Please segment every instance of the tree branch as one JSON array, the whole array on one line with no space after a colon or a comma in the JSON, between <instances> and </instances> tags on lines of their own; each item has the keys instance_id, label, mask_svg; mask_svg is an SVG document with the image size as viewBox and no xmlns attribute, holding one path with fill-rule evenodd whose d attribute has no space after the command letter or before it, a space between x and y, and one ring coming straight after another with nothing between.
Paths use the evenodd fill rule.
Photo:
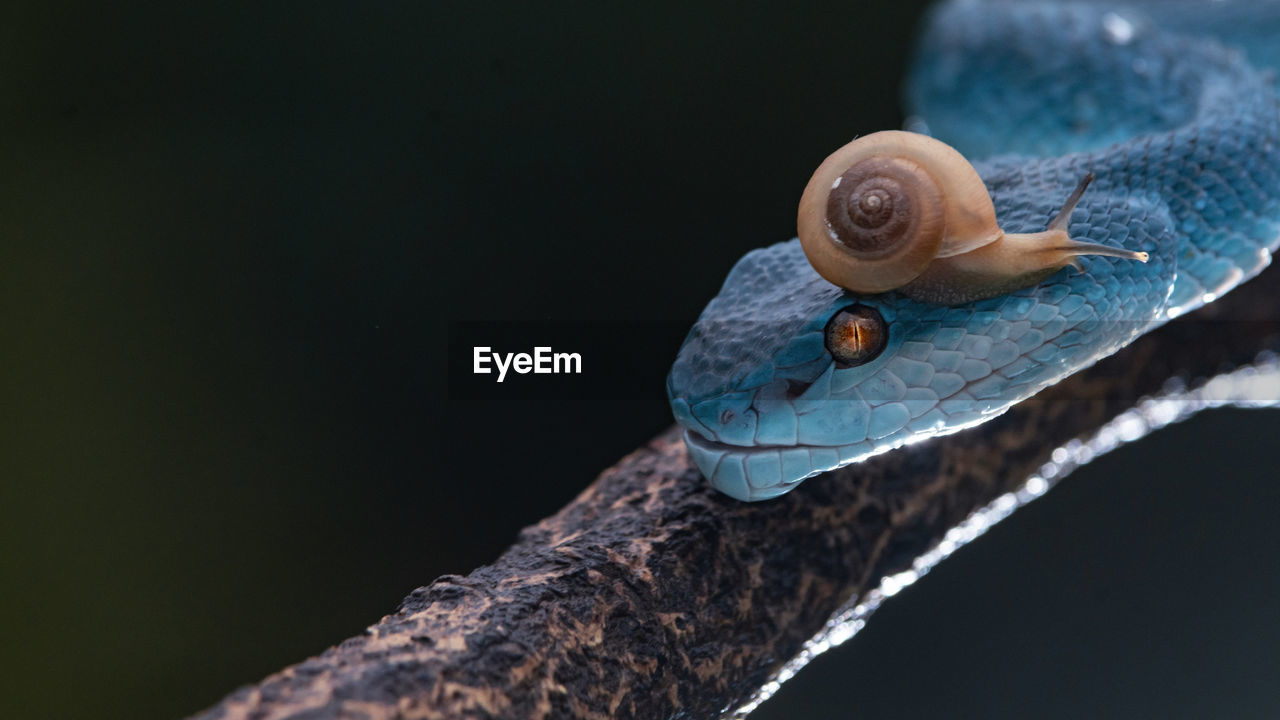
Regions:
<instances>
[{"instance_id":1,"label":"tree branch","mask_svg":"<svg viewBox=\"0 0 1280 720\"><path fill-rule=\"evenodd\" d=\"M811 480L779 500L748 505L711 491L690 463L674 427L623 459L560 512L525 530L504 556L467 576L445 576L409 595L398 610L353 639L232 694L197 718L207 720L301 718L643 718L712 717L745 701L852 597L865 596L883 577L909 568L913 559L936 545L944 532L993 499L1020 486L1064 442L1090 433L1174 377L1206 377L1276 347L1280 271L1273 269L1202 310L1146 335L1131 346L972 430L888 454Z\"/></svg>"}]
</instances>

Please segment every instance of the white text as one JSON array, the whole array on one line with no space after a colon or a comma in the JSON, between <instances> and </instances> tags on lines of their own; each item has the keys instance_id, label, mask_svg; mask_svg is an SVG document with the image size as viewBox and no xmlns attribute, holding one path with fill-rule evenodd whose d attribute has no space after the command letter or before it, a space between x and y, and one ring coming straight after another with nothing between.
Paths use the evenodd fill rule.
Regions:
<instances>
[{"instance_id":1,"label":"white text","mask_svg":"<svg viewBox=\"0 0 1280 720\"><path fill-rule=\"evenodd\" d=\"M474 348L473 363L473 373L478 374L489 374L493 372L491 365L497 368L497 382L503 382L509 369L519 374L559 374L563 373L580 374L582 365L581 355L577 353L553 353L551 347L535 347L532 355L525 353L492 353L490 347L478 347Z\"/></svg>"}]
</instances>

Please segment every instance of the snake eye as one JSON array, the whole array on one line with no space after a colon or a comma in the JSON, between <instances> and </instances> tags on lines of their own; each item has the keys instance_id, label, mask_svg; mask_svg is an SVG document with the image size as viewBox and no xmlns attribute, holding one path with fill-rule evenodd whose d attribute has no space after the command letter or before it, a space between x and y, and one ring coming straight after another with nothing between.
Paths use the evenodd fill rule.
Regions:
<instances>
[{"instance_id":1,"label":"snake eye","mask_svg":"<svg viewBox=\"0 0 1280 720\"><path fill-rule=\"evenodd\" d=\"M880 355L886 347L888 338L888 325L876 308L855 303L840 310L827 323L824 333L825 346L835 361L837 368L846 368L865 364Z\"/></svg>"}]
</instances>

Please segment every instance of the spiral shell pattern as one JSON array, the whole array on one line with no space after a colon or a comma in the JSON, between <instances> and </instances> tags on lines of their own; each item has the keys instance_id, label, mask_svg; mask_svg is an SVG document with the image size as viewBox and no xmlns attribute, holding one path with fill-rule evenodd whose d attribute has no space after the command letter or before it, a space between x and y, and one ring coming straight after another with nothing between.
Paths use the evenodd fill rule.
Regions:
<instances>
[{"instance_id":1,"label":"spiral shell pattern","mask_svg":"<svg viewBox=\"0 0 1280 720\"><path fill-rule=\"evenodd\" d=\"M921 208L939 207L941 200L937 187L924 169L907 160L883 157L873 157L855 164L838 177L828 197L826 219L832 238L862 258L869 259L902 253L908 243L920 241L921 222Z\"/></svg>"}]
</instances>

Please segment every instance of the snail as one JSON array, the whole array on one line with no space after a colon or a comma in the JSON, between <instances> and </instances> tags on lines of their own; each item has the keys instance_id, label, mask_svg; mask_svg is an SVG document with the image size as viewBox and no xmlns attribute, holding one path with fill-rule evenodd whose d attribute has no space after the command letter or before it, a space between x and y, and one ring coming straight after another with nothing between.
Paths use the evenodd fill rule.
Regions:
<instances>
[{"instance_id":1,"label":"snail","mask_svg":"<svg viewBox=\"0 0 1280 720\"><path fill-rule=\"evenodd\" d=\"M798 211L798 233L802 248L813 268L828 281L857 294L874 294L895 290L918 301L942 304L956 304L995 296L1035 284L1069 264L1083 272L1076 255L1101 255L1147 262L1148 254L1070 239L1067 230L1070 214L1094 176L1087 173L1044 232L1023 234L1006 233L998 226L992 201L979 174L957 150L931 137L904 131L882 131L863 136L836 150L818 167L803 192Z\"/></svg>"}]
</instances>

